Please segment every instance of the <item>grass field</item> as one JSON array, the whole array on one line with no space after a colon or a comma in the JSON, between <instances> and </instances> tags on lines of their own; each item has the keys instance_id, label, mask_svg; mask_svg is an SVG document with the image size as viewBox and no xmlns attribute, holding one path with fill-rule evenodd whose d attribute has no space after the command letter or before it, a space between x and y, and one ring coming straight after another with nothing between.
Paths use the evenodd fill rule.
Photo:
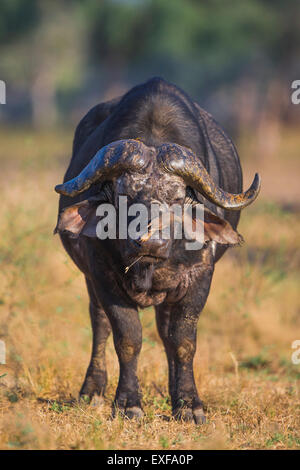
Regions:
<instances>
[{"instance_id":1,"label":"grass field","mask_svg":"<svg viewBox=\"0 0 300 470\"><path fill-rule=\"evenodd\" d=\"M257 137L241 137L238 143L245 175L245 186L249 185L255 171L260 171L263 181L263 189L259 200L243 214L239 228L246 241L243 247L231 249L217 265L210 296L199 322L195 372L200 395L206 405L208 421L203 427L173 421L167 391L167 364L162 345L157 333L152 309L141 311L144 338L139 367L145 417L141 422L110 418L110 407L118 377L118 365L111 337L107 349L109 382L105 400L96 406L78 403L76 399L89 361L91 345L91 332L86 291L82 276L63 250L58 237L52 235L56 220L58 198L52 187L60 181L70 154L72 134L62 132L38 134L31 131L0 131L1 186L0 223L0 339L5 341L7 352L6 365L0 365L0 449L275 449L300 448L300 365L294 365L291 360L293 340L300 339L300 301L299 288L300 245L299 162L300 134L281 129L274 148L266 148Z\"/></svg>"}]
</instances>

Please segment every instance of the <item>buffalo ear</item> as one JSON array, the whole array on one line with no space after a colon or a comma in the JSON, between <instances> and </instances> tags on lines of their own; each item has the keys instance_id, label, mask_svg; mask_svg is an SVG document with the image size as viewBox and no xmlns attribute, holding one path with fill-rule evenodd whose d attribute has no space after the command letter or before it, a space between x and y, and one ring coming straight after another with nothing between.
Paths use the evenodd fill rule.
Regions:
<instances>
[{"instance_id":1,"label":"buffalo ear","mask_svg":"<svg viewBox=\"0 0 300 470\"><path fill-rule=\"evenodd\" d=\"M233 245L239 245L243 243L243 237L235 230L233 228L229 222L220 217L216 215L212 212L205 208L204 213L204 237L205 241L211 240L216 242L220 244Z\"/></svg>"},{"instance_id":2,"label":"buffalo ear","mask_svg":"<svg viewBox=\"0 0 300 470\"><path fill-rule=\"evenodd\" d=\"M58 233L67 233L72 238L76 238L80 235L85 235L93 238L96 237L96 226L98 222L96 215L96 210L99 203L99 198L91 198L65 208L64 210L60 212L54 234Z\"/></svg>"}]
</instances>

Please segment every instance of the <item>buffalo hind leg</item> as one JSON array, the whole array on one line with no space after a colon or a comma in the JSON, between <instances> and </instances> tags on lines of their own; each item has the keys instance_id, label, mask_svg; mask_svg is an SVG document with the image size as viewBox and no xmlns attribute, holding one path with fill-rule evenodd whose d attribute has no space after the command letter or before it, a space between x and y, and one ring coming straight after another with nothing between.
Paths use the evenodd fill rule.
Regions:
<instances>
[{"instance_id":1,"label":"buffalo hind leg","mask_svg":"<svg viewBox=\"0 0 300 470\"><path fill-rule=\"evenodd\" d=\"M111 331L111 326L106 314L97 299L91 283L87 280L87 286L90 297L90 313L93 335L93 341L91 359L86 374L85 379L80 392L80 398L84 399L85 401L90 402L94 396L99 397L104 395L107 382L107 376L105 354L106 341Z\"/></svg>"}]
</instances>

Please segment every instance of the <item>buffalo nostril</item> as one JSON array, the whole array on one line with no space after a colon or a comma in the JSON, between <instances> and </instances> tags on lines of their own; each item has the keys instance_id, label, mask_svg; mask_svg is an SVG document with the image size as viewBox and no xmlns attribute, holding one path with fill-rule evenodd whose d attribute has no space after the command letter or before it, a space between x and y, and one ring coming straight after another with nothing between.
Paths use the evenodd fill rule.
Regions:
<instances>
[{"instance_id":1,"label":"buffalo nostril","mask_svg":"<svg viewBox=\"0 0 300 470\"><path fill-rule=\"evenodd\" d=\"M158 239L151 239L144 241L140 239L136 240L130 239L131 250L137 254L145 255L149 254L150 255L159 257L161 256L165 256L166 252L167 252L170 245L170 240Z\"/></svg>"},{"instance_id":2,"label":"buffalo nostril","mask_svg":"<svg viewBox=\"0 0 300 470\"><path fill-rule=\"evenodd\" d=\"M159 239L149 239L149 241L145 242L150 246L158 247L162 247L166 245L167 245L168 241L169 240Z\"/></svg>"},{"instance_id":3,"label":"buffalo nostril","mask_svg":"<svg viewBox=\"0 0 300 470\"><path fill-rule=\"evenodd\" d=\"M158 253L167 249L169 245L169 240L159 239L150 239L141 243L143 244L141 245L145 250L155 254L156 253Z\"/></svg>"}]
</instances>

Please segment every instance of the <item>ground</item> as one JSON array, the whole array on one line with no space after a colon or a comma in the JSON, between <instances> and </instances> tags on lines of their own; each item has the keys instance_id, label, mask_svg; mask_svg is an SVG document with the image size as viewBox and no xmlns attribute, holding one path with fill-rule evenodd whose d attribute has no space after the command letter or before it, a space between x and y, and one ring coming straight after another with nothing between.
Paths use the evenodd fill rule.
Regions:
<instances>
[{"instance_id":1,"label":"ground","mask_svg":"<svg viewBox=\"0 0 300 470\"><path fill-rule=\"evenodd\" d=\"M256 170L262 174L263 188L260 199L243 213L239 229L245 240L244 247L231 249L217 265L210 296L199 322L195 372L197 385L207 410L207 424L200 426L176 422L172 419L167 389L167 364L162 345L157 332L152 308L140 312L143 328L143 344L139 367L145 417L140 423L117 418L110 420L110 408L118 378L118 366L111 337L107 349L109 380L107 393L102 403L87 405L76 401L89 359L91 344L91 332L87 304L87 295L82 276L63 250L58 237L51 235L55 226L58 197L53 190L54 185L60 182L70 154L72 135L66 131L39 133L30 130L1 132L0 274L0 340L5 341L7 352L6 365L0 365L0 449L275 449L300 448L300 402L299 397L300 365L292 363L292 342L300 338L299 266L300 262L299 178L300 162L297 154L300 144L300 133L282 129L272 136L273 147L266 145L264 139L242 135L237 142L245 172L245 187L249 184Z\"/></svg>"}]
</instances>

